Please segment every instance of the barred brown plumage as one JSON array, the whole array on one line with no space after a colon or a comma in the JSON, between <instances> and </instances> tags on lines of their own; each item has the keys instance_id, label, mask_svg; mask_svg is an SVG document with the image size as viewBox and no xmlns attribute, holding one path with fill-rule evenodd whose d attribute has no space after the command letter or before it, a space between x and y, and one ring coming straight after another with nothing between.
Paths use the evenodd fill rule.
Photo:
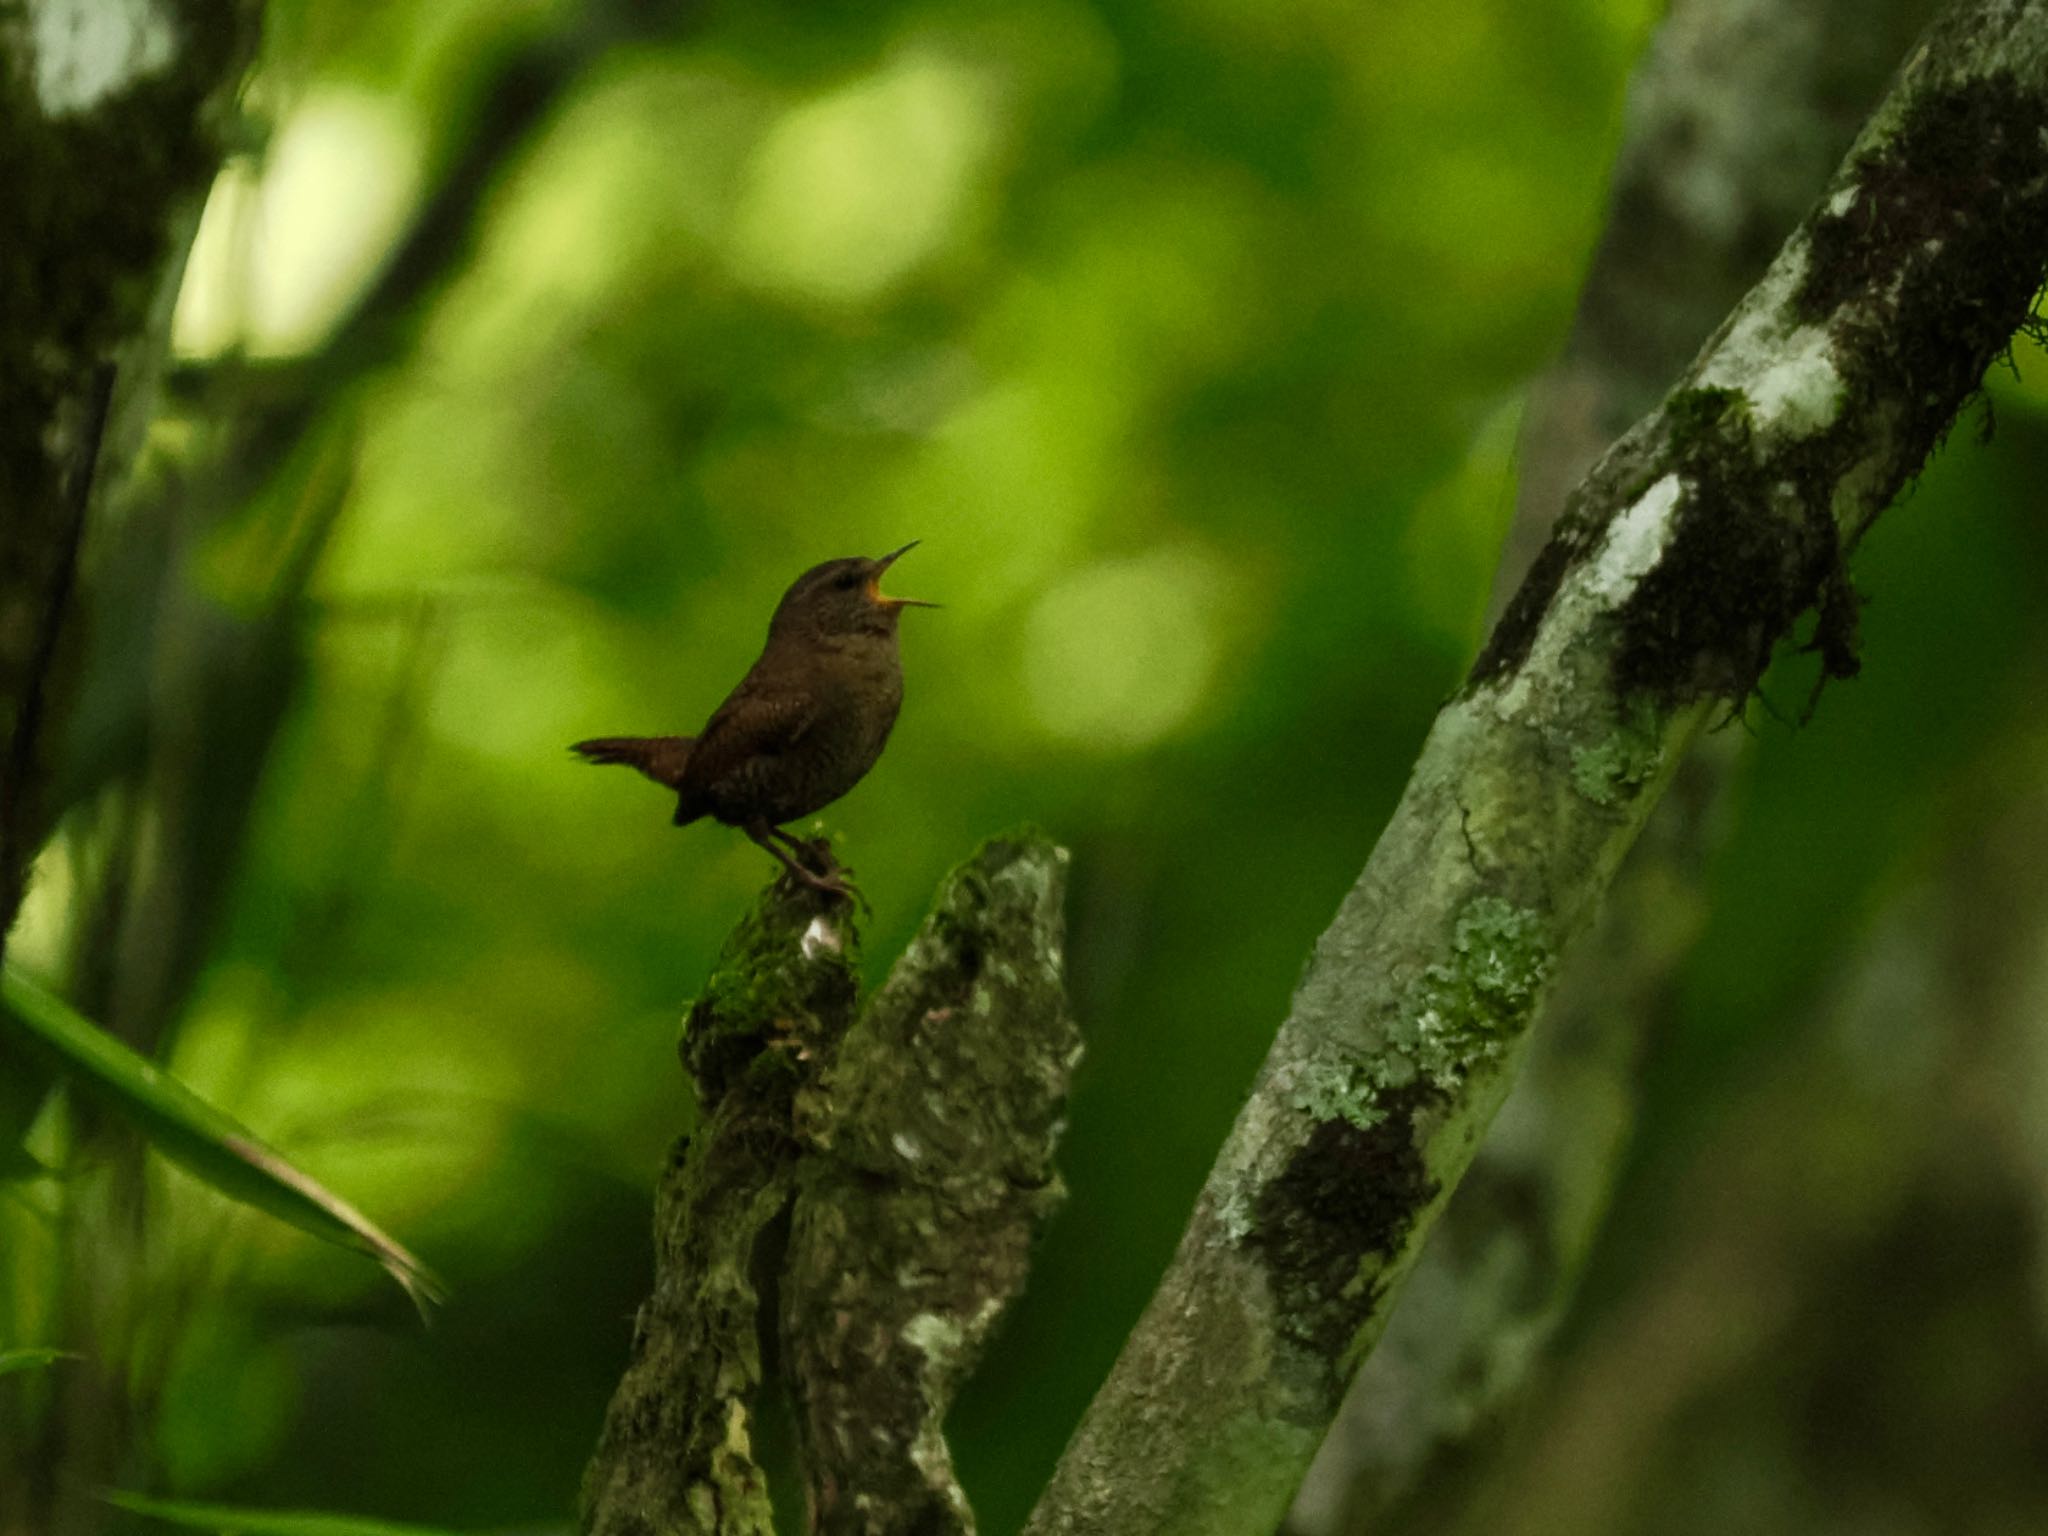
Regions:
<instances>
[{"instance_id":1,"label":"barred brown plumage","mask_svg":"<svg viewBox=\"0 0 2048 1536\"><path fill-rule=\"evenodd\" d=\"M676 825L706 817L740 828L806 885L844 897L852 890L824 844L797 839L782 824L814 813L850 790L878 760L900 708L903 687L896 631L902 608L937 604L882 595L878 586L882 575L915 541L879 558L840 558L814 567L794 581L776 608L761 656L696 736L602 737L576 742L571 749L595 764L625 764L677 792Z\"/></svg>"}]
</instances>

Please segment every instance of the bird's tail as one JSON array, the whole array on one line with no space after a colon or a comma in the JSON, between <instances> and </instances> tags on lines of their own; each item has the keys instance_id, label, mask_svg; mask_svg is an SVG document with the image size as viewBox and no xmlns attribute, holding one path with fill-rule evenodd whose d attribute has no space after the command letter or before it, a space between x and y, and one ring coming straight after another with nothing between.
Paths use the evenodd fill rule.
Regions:
<instances>
[{"instance_id":1,"label":"bird's tail","mask_svg":"<svg viewBox=\"0 0 2048 1536\"><path fill-rule=\"evenodd\" d=\"M573 744L571 750L591 763L629 765L650 779L674 789L679 789L695 738L676 736L655 737L623 737L586 739Z\"/></svg>"}]
</instances>

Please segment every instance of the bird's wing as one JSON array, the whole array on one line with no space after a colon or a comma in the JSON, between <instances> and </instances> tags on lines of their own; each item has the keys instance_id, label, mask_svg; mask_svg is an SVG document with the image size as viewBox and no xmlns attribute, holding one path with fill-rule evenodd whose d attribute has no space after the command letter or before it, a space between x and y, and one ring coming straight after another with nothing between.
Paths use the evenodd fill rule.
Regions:
<instances>
[{"instance_id":1,"label":"bird's wing","mask_svg":"<svg viewBox=\"0 0 2048 1536\"><path fill-rule=\"evenodd\" d=\"M780 756L799 744L817 719L816 701L810 694L793 691L741 687L719 707L697 738L686 769L687 786L707 787L727 780L751 759Z\"/></svg>"}]
</instances>

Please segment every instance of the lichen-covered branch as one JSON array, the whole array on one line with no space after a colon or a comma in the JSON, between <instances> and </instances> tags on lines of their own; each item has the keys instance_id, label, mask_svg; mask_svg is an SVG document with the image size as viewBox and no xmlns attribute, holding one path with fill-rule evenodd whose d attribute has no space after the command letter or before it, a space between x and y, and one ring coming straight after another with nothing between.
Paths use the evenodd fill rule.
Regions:
<instances>
[{"instance_id":1,"label":"lichen-covered branch","mask_svg":"<svg viewBox=\"0 0 2048 1536\"><path fill-rule=\"evenodd\" d=\"M1003 1308L1023 1289L1034 1231L1062 1196L1052 1160L1080 1042L1062 986L1064 854L1039 839L994 841L947 880L926 923L850 1035L824 1090L803 1108L820 1148L802 1171L782 1292L784 1340L810 1502L809 1530L821 1536L967 1536L975 1527L942 1433L943 1418Z\"/></svg>"},{"instance_id":2,"label":"lichen-covered branch","mask_svg":"<svg viewBox=\"0 0 2048 1536\"><path fill-rule=\"evenodd\" d=\"M1022 1286L1033 1228L1059 1199L1052 1159L1079 1039L1063 996L1064 852L1033 833L990 841L948 878L921 932L856 1021L856 936L845 905L779 880L729 940L684 1026L683 1055L700 1100L699 1124L663 1172L657 1193L655 1290L637 1318L631 1356L584 1483L584 1531L603 1536L771 1536L773 1524L765 1480L753 1454L753 1416L765 1358L759 1328L778 1313L814 1532L936 1536L974 1528L940 1429L945 1412L997 1316Z\"/></svg>"},{"instance_id":3,"label":"lichen-covered branch","mask_svg":"<svg viewBox=\"0 0 2048 1536\"><path fill-rule=\"evenodd\" d=\"M1732 730L1709 739L1690 755L1619 875L1592 936L1569 954L1522 1073L1420 1256L1386 1333L1358 1375L1289 1515L1294 1536L1332 1536L1366 1527L1517 1397L1569 1300L1605 1207L1633 1120L1643 1041L1704 918L1700 880L1723 819L1713 814L1743 738ZM1569 488L1676 376L1813 202L1912 39L1937 9L1932 0L1675 0L1634 79L1603 231L1560 362L1532 387L1521 442L1518 504L1496 591L1503 606L1554 526Z\"/></svg>"},{"instance_id":4,"label":"lichen-covered branch","mask_svg":"<svg viewBox=\"0 0 2048 1536\"><path fill-rule=\"evenodd\" d=\"M1801 613L1820 610L1813 643L1832 676L1854 671L1855 604L1844 557L1930 451L2029 312L2048 250L2048 2L1977 0L1951 9L1919 47L1825 196L1663 404L1610 451L1585 480L1459 694L1440 714L1386 832L1314 953L1293 1004L1158 1292L1077 1433L1027 1529L1034 1536L1225 1536L1277 1524L1353 1373L1384 1327L1394 1293L1513 1078L1530 1023L1558 967L1703 721L1745 697Z\"/></svg>"}]
</instances>

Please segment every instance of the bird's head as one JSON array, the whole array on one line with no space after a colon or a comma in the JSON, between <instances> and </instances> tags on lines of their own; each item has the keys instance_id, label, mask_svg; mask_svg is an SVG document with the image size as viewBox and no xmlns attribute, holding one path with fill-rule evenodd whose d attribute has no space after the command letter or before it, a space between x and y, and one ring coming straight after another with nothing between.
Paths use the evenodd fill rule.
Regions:
<instances>
[{"instance_id":1,"label":"bird's head","mask_svg":"<svg viewBox=\"0 0 2048 1536\"><path fill-rule=\"evenodd\" d=\"M919 541L914 541L878 558L852 557L825 562L808 570L794 582L782 598L771 621L770 634L799 633L821 636L864 634L893 635L902 609L913 606L938 607L936 603L884 595L879 586L883 573Z\"/></svg>"}]
</instances>

